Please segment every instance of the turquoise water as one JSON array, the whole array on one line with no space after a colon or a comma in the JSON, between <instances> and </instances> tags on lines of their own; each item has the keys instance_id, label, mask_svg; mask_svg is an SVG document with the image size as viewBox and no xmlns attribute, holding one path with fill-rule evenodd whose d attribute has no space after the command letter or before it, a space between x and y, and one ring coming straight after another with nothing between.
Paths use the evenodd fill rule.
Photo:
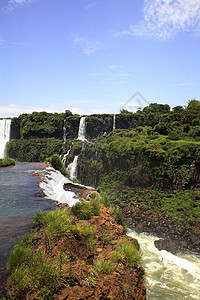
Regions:
<instances>
[{"instance_id":1,"label":"turquoise water","mask_svg":"<svg viewBox=\"0 0 200 300\"><path fill-rule=\"evenodd\" d=\"M40 177L32 175L37 171L40 172L44 171L45 165L41 163L18 163L14 166L5 168L0 168L0 296L2 296L5 292L4 288L6 276L6 269L5 271L6 262L17 240L31 228L31 221L34 214L39 210L50 210L57 205L52 201L44 198L41 190L37 184L40 180Z\"/></svg>"}]
</instances>

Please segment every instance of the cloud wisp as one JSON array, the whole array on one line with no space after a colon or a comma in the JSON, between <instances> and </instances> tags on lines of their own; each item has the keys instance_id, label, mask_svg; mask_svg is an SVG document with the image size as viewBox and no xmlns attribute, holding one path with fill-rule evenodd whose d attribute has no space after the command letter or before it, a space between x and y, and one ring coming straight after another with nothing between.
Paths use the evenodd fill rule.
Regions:
<instances>
[{"instance_id":1,"label":"cloud wisp","mask_svg":"<svg viewBox=\"0 0 200 300\"><path fill-rule=\"evenodd\" d=\"M173 38L179 33L189 32L192 31L198 33L200 29L200 0L144 0L143 14L143 18L138 24L130 26L128 30L115 34L115 36L124 35L131 35L139 37L144 37L156 39L161 40L168 40Z\"/></svg>"},{"instance_id":2,"label":"cloud wisp","mask_svg":"<svg viewBox=\"0 0 200 300\"><path fill-rule=\"evenodd\" d=\"M94 1L86 5L85 9L88 10L92 9L93 8L97 5L98 5L100 1Z\"/></svg>"},{"instance_id":3,"label":"cloud wisp","mask_svg":"<svg viewBox=\"0 0 200 300\"><path fill-rule=\"evenodd\" d=\"M35 0L9 0L8 4L9 3L11 5L22 5L30 3L34 1Z\"/></svg>"},{"instance_id":4,"label":"cloud wisp","mask_svg":"<svg viewBox=\"0 0 200 300\"><path fill-rule=\"evenodd\" d=\"M80 48L84 54L89 56L90 55L97 51L106 49L105 48L105 46L103 42L92 39L86 37L80 36L78 36L73 39L73 44L74 48L76 46L80 47Z\"/></svg>"}]
</instances>

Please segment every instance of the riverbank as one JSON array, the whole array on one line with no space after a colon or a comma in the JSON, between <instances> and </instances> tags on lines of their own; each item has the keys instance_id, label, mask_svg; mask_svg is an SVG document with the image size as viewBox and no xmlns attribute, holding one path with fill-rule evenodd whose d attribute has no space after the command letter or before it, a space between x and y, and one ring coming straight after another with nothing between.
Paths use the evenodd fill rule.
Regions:
<instances>
[{"instance_id":1,"label":"riverbank","mask_svg":"<svg viewBox=\"0 0 200 300\"><path fill-rule=\"evenodd\" d=\"M11 275L8 281L8 293L11 298L13 294L21 299L39 299L42 297L47 297L45 299L96 299L146 299L146 289L143 283L144 270L139 266L141 259L140 249L136 239L127 237L122 226L118 224L116 220L112 215L112 211L102 203L104 200L91 190L87 190L87 201L78 202L73 208L69 209L67 204L62 204L63 208L59 208L49 214L38 213L34 219L34 223L35 228L29 236L23 239L16 247L8 263L9 270L11 271ZM27 261L27 254L29 258ZM19 261L18 259L21 252Z\"/></svg>"},{"instance_id":2,"label":"riverbank","mask_svg":"<svg viewBox=\"0 0 200 300\"><path fill-rule=\"evenodd\" d=\"M129 228L134 230L138 233L147 233L156 236L161 239L155 241L156 247L160 250L166 250L174 254L192 252L196 254L196 255L200 255L200 231L199 224L193 225L187 228L173 221L168 215L161 214L154 214L150 212L134 208L130 203L125 203L128 205L124 205L122 209L125 219Z\"/></svg>"}]
</instances>

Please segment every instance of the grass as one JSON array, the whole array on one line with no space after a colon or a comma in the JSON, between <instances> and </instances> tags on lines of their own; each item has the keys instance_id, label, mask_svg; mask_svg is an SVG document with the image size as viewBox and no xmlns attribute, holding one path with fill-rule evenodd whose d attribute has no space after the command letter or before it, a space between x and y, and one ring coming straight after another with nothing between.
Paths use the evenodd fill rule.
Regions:
<instances>
[{"instance_id":1,"label":"grass","mask_svg":"<svg viewBox=\"0 0 200 300\"><path fill-rule=\"evenodd\" d=\"M123 226L124 232L125 234L127 231L127 225L126 225L124 217L122 211L117 207L112 207L111 211L111 215L114 217L118 224Z\"/></svg>"},{"instance_id":2,"label":"grass","mask_svg":"<svg viewBox=\"0 0 200 300\"><path fill-rule=\"evenodd\" d=\"M141 261L141 254L139 249L138 248L138 243L135 243L134 240L131 240L127 238L124 238L123 240L119 242L117 247L116 251L114 251L112 255L112 259L117 262L121 262L126 264L128 267L133 268Z\"/></svg>"},{"instance_id":3,"label":"grass","mask_svg":"<svg viewBox=\"0 0 200 300\"><path fill-rule=\"evenodd\" d=\"M47 233L50 238L57 236L62 236L68 232L72 229L71 218L67 209L62 209L58 208L53 211L49 212L40 212L42 211L37 212L34 218L33 219L33 226L36 227L41 228L45 228Z\"/></svg>"},{"instance_id":4,"label":"grass","mask_svg":"<svg viewBox=\"0 0 200 300\"><path fill-rule=\"evenodd\" d=\"M13 290L15 296L20 297L18 298L23 299L27 292L32 293L40 291L41 296L43 296L43 299L49 299L54 293L60 289L60 287L65 285L66 283L63 277L64 273L61 266L61 261L57 258L52 259L45 256L45 253L41 250L35 253L32 251L31 255L27 260L23 253L20 264L17 267L12 273L8 280L8 288ZM16 260L19 256L15 256Z\"/></svg>"},{"instance_id":5,"label":"grass","mask_svg":"<svg viewBox=\"0 0 200 300\"><path fill-rule=\"evenodd\" d=\"M110 274L113 269L112 262L109 260L101 259L99 259L95 261L95 266L98 272L102 273L106 273Z\"/></svg>"},{"instance_id":6,"label":"grass","mask_svg":"<svg viewBox=\"0 0 200 300\"><path fill-rule=\"evenodd\" d=\"M71 208L70 212L78 218L82 220L89 220L91 217L100 215L100 210L101 204L99 200L93 199L90 201L83 200L79 202L78 202L73 206Z\"/></svg>"}]
</instances>

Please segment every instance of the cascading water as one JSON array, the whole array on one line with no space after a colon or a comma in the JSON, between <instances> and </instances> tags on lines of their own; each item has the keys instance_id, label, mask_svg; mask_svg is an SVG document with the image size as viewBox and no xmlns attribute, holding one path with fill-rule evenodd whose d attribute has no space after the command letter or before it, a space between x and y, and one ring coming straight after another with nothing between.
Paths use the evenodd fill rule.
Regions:
<instances>
[{"instance_id":1,"label":"cascading water","mask_svg":"<svg viewBox=\"0 0 200 300\"><path fill-rule=\"evenodd\" d=\"M85 117L81 117L79 125L78 137L77 139L83 142L87 141L87 139L85 137L86 128L85 121ZM67 170L69 174L70 178L70 179L74 180L72 179L76 178L76 170L78 158L78 156L75 156L73 162L68 165ZM70 147L70 149L69 152L71 149ZM84 147L84 144L83 145ZM82 148L83 150L83 147Z\"/></svg>"},{"instance_id":2,"label":"cascading water","mask_svg":"<svg viewBox=\"0 0 200 300\"><path fill-rule=\"evenodd\" d=\"M79 125L78 137L77 139L82 141L86 141L85 135L86 129L85 119L86 119L85 117L81 117Z\"/></svg>"},{"instance_id":3,"label":"cascading water","mask_svg":"<svg viewBox=\"0 0 200 300\"><path fill-rule=\"evenodd\" d=\"M114 113L113 118L113 130L115 130L116 126L116 117Z\"/></svg>"},{"instance_id":4,"label":"cascading water","mask_svg":"<svg viewBox=\"0 0 200 300\"><path fill-rule=\"evenodd\" d=\"M66 128L65 123L66 125L66 120L64 120L63 133L63 143L65 144L67 140L66 137Z\"/></svg>"},{"instance_id":5,"label":"cascading water","mask_svg":"<svg viewBox=\"0 0 200 300\"><path fill-rule=\"evenodd\" d=\"M197 256L193 255L180 255L176 256L164 250L159 251L155 246L153 242L159 238L157 238L143 233L138 235L136 232L130 231L129 235L135 238L139 241L142 251L143 255L142 257L144 265L145 271L145 277L146 281L145 283L147 290L147 299L151 300L161 299L166 300L200 299L200 260Z\"/></svg>"},{"instance_id":6,"label":"cascading water","mask_svg":"<svg viewBox=\"0 0 200 300\"><path fill-rule=\"evenodd\" d=\"M73 143L72 141L72 145L71 143L69 150L67 152L63 157L62 161L65 167L67 157L69 154L71 150Z\"/></svg>"},{"instance_id":7,"label":"cascading water","mask_svg":"<svg viewBox=\"0 0 200 300\"><path fill-rule=\"evenodd\" d=\"M78 156L75 156L73 162L68 165L67 170L69 174L70 179L74 180L72 179L76 178L76 171Z\"/></svg>"},{"instance_id":8,"label":"cascading water","mask_svg":"<svg viewBox=\"0 0 200 300\"><path fill-rule=\"evenodd\" d=\"M10 139L10 130L11 120L9 119L3 119L1 120L0 121L0 158L4 158L5 156L5 148L6 144Z\"/></svg>"}]
</instances>

